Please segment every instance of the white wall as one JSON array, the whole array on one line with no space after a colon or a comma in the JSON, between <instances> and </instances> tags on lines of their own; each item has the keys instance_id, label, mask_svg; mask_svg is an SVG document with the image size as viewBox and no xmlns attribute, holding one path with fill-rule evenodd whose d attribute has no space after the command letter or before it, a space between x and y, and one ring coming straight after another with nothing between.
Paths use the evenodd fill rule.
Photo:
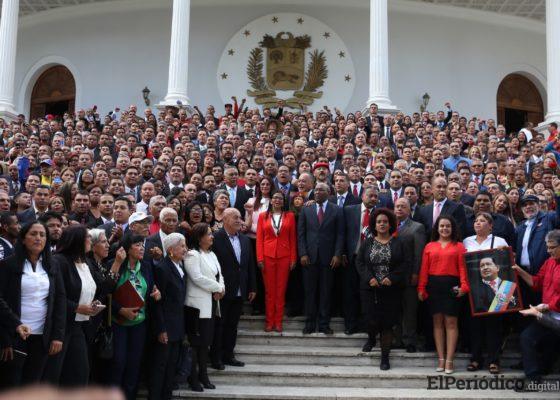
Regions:
<instances>
[{"instance_id":1,"label":"white wall","mask_svg":"<svg viewBox=\"0 0 560 400\"><path fill-rule=\"evenodd\" d=\"M390 92L393 103L406 112L416 111L425 91L431 95L430 109L438 110L447 99L461 112L487 118L496 116L496 92L501 79L510 72L522 71L531 72L540 80L541 88L545 86L545 34L460 19L415 14L401 8L390 11L389 23L390 37ZM103 113L117 105L126 106L132 102L143 108L141 90L147 85L151 90L152 104L166 96L171 10L167 1L164 7L148 10L126 9L125 13L107 6L108 14L67 18L42 24L22 24L18 38L16 81L16 105L20 106L30 99L22 99L24 78L38 61L51 55L66 58L78 70L79 82L78 106L87 107L97 104ZM278 12L294 12L311 15L328 25L343 39L351 54L357 74L354 94L346 111L362 110L368 97L369 8L351 7L272 4L259 6L243 4L235 7L215 7L194 5L191 13L189 98L202 107L211 103L222 109L216 81L216 70L222 51L232 36L247 23L263 15Z\"/></svg>"}]
</instances>

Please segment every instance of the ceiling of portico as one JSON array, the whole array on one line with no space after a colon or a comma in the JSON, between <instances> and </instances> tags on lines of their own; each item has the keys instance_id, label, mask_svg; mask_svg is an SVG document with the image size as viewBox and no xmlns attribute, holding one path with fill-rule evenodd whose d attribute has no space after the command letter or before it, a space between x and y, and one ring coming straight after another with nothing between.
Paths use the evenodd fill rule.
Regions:
<instances>
[{"instance_id":1,"label":"ceiling of portico","mask_svg":"<svg viewBox=\"0 0 560 400\"><path fill-rule=\"evenodd\" d=\"M544 22L545 18L545 0L411 0L416 2L420 2L465 8L527 18L538 21ZM108 0L20 0L20 16L26 16L58 8L90 3L110 1ZM236 0L231 0L232 5ZM367 0L363 2L367 6ZM2 0L0 0L0 5L2 4Z\"/></svg>"}]
</instances>

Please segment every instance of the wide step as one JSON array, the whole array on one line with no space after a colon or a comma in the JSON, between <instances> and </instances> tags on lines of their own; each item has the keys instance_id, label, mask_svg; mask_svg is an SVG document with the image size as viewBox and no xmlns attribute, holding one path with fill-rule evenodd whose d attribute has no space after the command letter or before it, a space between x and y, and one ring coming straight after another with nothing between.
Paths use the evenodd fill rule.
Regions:
<instances>
[{"instance_id":1,"label":"wide step","mask_svg":"<svg viewBox=\"0 0 560 400\"><path fill-rule=\"evenodd\" d=\"M399 389L340 387L323 388L319 387L310 388L306 387L284 387L244 386L222 385L213 390L207 390L202 393L197 393L187 390L179 390L174 392L174 398L181 398L200 399L205 398L217 400L245 399L250 400L278 400L282 399L291 400L355 400L388 399L422 400L427 399L449 400L453 399L470 400L486 399L490 398L502 400L519 399L558 399L557 395L546 393L517 393L505 390L481 391L455 390Z\"/></svg>"}]
</instances>

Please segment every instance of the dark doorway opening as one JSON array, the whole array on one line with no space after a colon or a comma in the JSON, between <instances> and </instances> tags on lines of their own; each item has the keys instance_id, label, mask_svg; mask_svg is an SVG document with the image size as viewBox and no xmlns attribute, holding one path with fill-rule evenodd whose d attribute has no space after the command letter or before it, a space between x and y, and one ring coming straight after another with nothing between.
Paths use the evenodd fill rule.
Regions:
<instances>
[{"instance_id":1,"label":"dark doorway opening","mask_svg":"<svg viewBox=\"0 0 560 400\"><path fill-rule=\"evenodd\" d=\"M45 114L51 114L56 117L61 118L63 117L64 113L68 112L70 109L70 101L66 100L67 101L62 101L46 103L45 106Z\"/></svg>"},{"instance_id":2,"label":"dark doorway opening","mask_svg":"<svg viewBox=\"0 0 560 400\"><path fill-rule=\"evenodd\" d=\"M509 108L505 108L505 125L510 132L517 132L524 127L528 119L528 112L523 110Z\"/></svg>"}]
</instances>

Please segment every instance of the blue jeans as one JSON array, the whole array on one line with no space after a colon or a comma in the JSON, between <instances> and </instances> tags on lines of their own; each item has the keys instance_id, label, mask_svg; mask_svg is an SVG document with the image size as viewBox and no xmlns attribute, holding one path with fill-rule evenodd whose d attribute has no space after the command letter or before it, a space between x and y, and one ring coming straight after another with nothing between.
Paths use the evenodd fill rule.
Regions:
<instances>
[{"instance_id":1,"label":"blue jeans","mask_svg":"<svg viewBox=\"0 0 560 400\"><path fill-rule=\"evenodd\" d=\"M143 353L146 337L146 322L132 326L123 326L115 323L112 325L113 331L113 337L114 355L112 364L111 383L122 388L127 400L135 400L137 389Z\"/></svg>"}]
</instances>

